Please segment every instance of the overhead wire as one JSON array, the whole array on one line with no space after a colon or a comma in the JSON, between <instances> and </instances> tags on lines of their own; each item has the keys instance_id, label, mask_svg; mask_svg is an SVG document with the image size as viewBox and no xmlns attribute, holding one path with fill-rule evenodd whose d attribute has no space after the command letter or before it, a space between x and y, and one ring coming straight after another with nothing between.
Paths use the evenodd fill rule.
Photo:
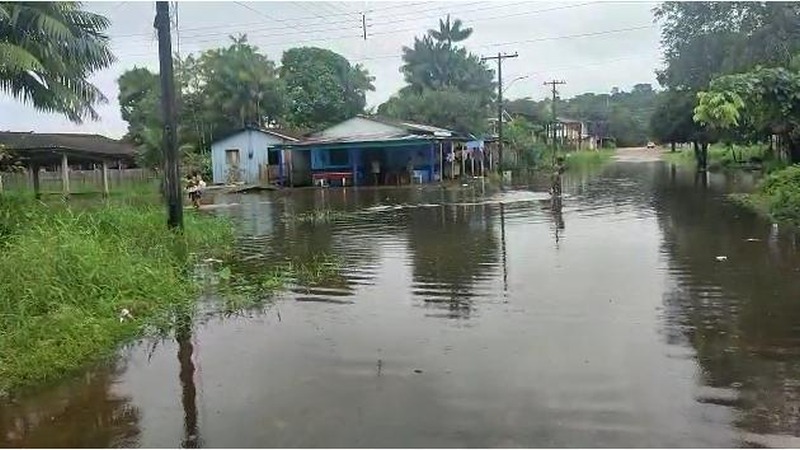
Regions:
<instances>
[{"instance_id":1,"label":"overhead wire","mask_svg":"<svg viewBox=\"0 0 800 450\"><path fill-rule=\"evenodd\" d=\"M300 40L269 42L265 43L261 42L257 45L264 47L273 47L287 45L294 45L310 43L326 43L341 40L357 39L361 38L361 23L353 23L352 31L346 34L333 36L327 35L323 37ZM586 2L572 5L564 5L548 8L497 16L484 17L472 21L479 23L485 21L528 15L581 7L595 4L595 2ZM208 36L230 35L230 31L187 36L185 27L182 31L183 41L195 44L200 44L208 42L217 42L218 38L196 39ZM394 28L389 31L374 31L370 33L371 36L396 34L411 31L419 31L418 26L398 29ZM253 41L273 36L285 36L292 33L285 32L268 34L253 33L251 29L246 35ZM530 3L525 1L488 8L485 7L462 12L475 12L498 8L504 6L511 6L522 3ZM393 25L399 22L410 21L418 21L426 16L417 16L412 19L399 19L389 25ZM308 34L327 31L325 30L304 30L299 32ZM237 0L236 4L243 4ZM243 6L249 9L251 7Z\"/></svg>"}]
</instances>

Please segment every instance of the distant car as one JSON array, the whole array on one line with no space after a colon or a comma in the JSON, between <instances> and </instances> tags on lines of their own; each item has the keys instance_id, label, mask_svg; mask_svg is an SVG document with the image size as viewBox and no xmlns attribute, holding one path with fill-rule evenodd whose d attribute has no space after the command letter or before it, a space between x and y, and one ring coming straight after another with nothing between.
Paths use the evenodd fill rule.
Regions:
<instances>
[{"instance_id":1,"label":"distant car","mask_svg":"<svg viewBox=\"0 0 800 450\"><path fill-rule=\"evenodd\" d=\"M652 142L648 142L646 146L647 149L655 149L655 144Z\"/></svg>"}]
</instances>

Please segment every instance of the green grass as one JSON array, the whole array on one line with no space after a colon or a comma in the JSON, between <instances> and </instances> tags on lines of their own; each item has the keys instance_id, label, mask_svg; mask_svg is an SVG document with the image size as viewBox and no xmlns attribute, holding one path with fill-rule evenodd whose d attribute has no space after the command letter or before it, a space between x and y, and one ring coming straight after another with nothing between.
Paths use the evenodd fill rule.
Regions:
<instances>
[{"instance_id":1,"label":"green grass","mask_svg":"<svg viewBox=\"0 0 800 450\"><path fill-rule=\"evenodd\" d=\"M773 172L760 182L755 192L751 194L743 194L730 196L731 200L770 218L775 221L791 225L795 227L800 227L800 165L793 165Z\"/></svg>"},{"instance_id":2,"label":"green grass","mask_svg":"<svg viewBox=\"0 0 800 450\"><path fill-rule=\"evenodd\" d=\"M230 253L233 238L231 225L224 220L195 214L186 214L184 233L175 233L166 229L164 208L157 205L136 205L123 201L98 202L84 207L72 207L67 204L37 202L27 197L0 195L0 391L51 381L94 361L111 355L120 344L154 331L169 329L181 314L190 312L201 286L189 276L189 271L203 255L224 257ZM122 308L129 310L134 319L119 321Z\"/></svg>"},{"instance_id":3,"label":"green grass","mask_svg":"<svg viewBox=\"0 0 800 450\"><path fill-rule=\"evenodd\" d=\"M602 149L597 151L589 150L585 150L570 152L565 155L565 164L568 170L579 170L602 166L610 161L615 153L614 149Z\"/></svg>"},{"instance_id":4,"label":"green grass","mask_svg":"<svg viewBox=\"0 0 800 450\"><path fill-rule=\"evenodd\" d=\"M767 145L740 145L736 144L729 146L722 144L712 144L708 150L708 163L711 170L743 169L752 170L764 170L768 172L786 167L785 163L777 159L770 153ZM663 160L678 164L695 165L696 162L693 149L689 148L673 152L664 153Z\"/></svg>"}]
</instances>

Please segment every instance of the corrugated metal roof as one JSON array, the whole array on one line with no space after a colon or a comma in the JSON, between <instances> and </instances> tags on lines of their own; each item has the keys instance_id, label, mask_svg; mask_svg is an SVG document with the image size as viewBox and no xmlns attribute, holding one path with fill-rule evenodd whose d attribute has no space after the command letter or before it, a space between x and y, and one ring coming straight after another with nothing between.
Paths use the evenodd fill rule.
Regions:
<instances>
[{"instance_id":1,"label":"corrugated metal roof","mask_svg":"<svg viewBox=\"0 0 800 450\"><path fill-rule=\"evenodd\" d=\"M68 150L77 153L89 155L125 157L132 157L135 153L135 148L129 143L94 134L72 133L50 133L16 132L5 131L0 133L0 142L7 150L15 152L21 155L28 151Z\"/></svg>"}]
</instances>

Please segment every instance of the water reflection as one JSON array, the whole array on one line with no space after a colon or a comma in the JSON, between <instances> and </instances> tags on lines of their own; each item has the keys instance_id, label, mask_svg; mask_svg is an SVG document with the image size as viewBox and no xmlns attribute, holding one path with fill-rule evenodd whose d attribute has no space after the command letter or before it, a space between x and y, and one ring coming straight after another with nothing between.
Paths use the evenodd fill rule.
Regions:
<instances>
[{"instance_id":1,"label":"water reflection","mask_svg":"<svg viewBox=\"0 0 800 450\"><path fill-rule=\"evenodd\" d=\"M698 400L733 407L737 412L736 425L745 431L761 435L800 435L800 302L800 284L797 280L800 258L795 243L797 237L790 233L778 233L776 228L752 214L724 201L722 194L731 188L731 183L724 179L710 180L704 176L687 181L690 175L672 172L660 174L656 182L655 202L658 220L664 234L663 252L669 256L669 269L676 285L664 295L666 332L672 344L683 343L691 346L702 369L703 384L716 390ZM705 194L697 191L697 184L711 192ZM716 256L727 255L727 261L717 262ZM772 442L768 438L755 443Z\"/></svg>"},{"instance_id":2,"label":"water reflection","mask_svg":"<svg viewBox=\"0 0 800 450\"><path fill-rule=\"evenodd\" d=\"M131 404L131 397L115 392L116 379L126 370L124 362L118 361L107 367L100 367L55 388L46 389L41 393L25 396L18 401L5 401L0 404L0 446L7 447L102 447L135 446L140 434L139 423L140 411Z\"/></svg>"},{"instance_id":3,"label":"water reflection","mask_svg":"<svg viewBox=\"0 0 800 450\"><path fill-rule=\"evenodd\" d=\"M184 318L176 331L176 340L178 344L179 378L181 389L181 402L184 414L184 434L181 444L181 448L198 448L202 447L202 440L199 433L198 420L197 396L195 382L195 368L192 358L194 347L192 343L192 327L190 318Z\"/></svg>"}]
</instances>

